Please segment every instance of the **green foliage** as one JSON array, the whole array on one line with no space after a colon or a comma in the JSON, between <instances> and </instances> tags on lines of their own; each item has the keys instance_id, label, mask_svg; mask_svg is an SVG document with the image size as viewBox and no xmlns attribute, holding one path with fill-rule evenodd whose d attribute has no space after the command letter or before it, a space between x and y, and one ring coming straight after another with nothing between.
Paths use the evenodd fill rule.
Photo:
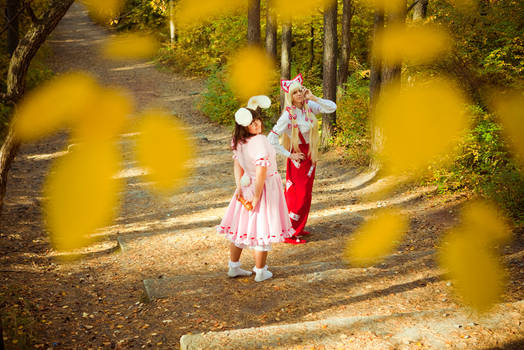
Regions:
<instances>
[{"instance_id":1,"label":"green foliage","mask_svg":"<svg viewBox=\"0 0 524 350\"><path fill-rule=\"evenodd\" d=\"M240 106L236 100L232 92L225 81L225 69L212 69L206 83L206 91L203 95L199 107L199 109L212 120L220 124L227 125L233 125L234 119L234 114Z\"/></svg>"},{"instance_id":2,"label":"green foliage","mask_svg":"<svg viewBox=\"0 0 524 350\"><path fill-rule=\"evenodd\" d=\"M361 78L359 73L353 73L344 86L343 94L337 100L337 110L336 133L334 137L334 145L345 148L345 157L358 165L365 165L369 164L370 158L370 141L368 115L369 93L369 82Z\"/></svg>"},{"instance_id":3,"label":"green foliage","mask_svg":"<svg viewBox=\"0 0 524 350\"><path fill-rule=\"evenodd\" d=\"M476 106L473 110L473 127L466 137L462 145L460 154L453 165L447 169L437 169L434 173L434 178L441 191L464 189L473 190L483 197L496 201L517 223L523 223L524 217L522 210L524 206L524 178L515 161L508 150L506 142L501 133L501 128L492 115L486 113Z\"/></svg>"},{"instance_id":4,"label":"green foliage","mask_svg":"<svg viewBox=\"0 0 524 350\"><path fill-rule=\"evenodd\" d=\"M169 0L150 0L146 1L136 0L127 0L124 7L119 23L117 27L119 29L150 30L150 29L157 30L166 28L166 24L169 13Z\"/></svg>"}]
</instances>

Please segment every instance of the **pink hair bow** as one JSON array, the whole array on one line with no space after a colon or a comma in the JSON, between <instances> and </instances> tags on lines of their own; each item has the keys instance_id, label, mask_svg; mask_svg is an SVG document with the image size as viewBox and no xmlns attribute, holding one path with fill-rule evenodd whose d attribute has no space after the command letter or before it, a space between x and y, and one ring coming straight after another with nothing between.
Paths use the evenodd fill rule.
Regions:
<instances>
[{"instance_id":1,"label":"pink hair bow","mask_svg":"<svg viewBox=\"0 0 524 350\"><path fill-rule=\"evenodd\" d=\"M292 84L292 83L297 82L300 84L302 84L303 80L302 74L300 72L298 75L291 80L281 80L281 89L287 93L289 92L289 89Z\"/></svg>"}]
</instances>

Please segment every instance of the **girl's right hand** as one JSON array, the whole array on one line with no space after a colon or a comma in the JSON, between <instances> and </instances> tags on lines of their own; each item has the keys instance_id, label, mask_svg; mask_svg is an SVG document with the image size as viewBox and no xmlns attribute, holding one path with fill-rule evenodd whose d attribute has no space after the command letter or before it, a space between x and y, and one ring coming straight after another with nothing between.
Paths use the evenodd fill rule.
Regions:
<instances>
[{"instance_id":1,"label":"girl's right hand","mask_svg":"<svg viewBox=\"0 0 524 350\"><path fill-rule=\"evenodd\" d=\"M237 187L235 191L235 195L236 199L239 199L242 195L242 191L241 187Z\"/></svg>"},{"instance_id":2,"label":"girl's right hand","mask_svg":"<svg viewBox=\"0 0 524 350\"><path fill-rule=\"evenodd\" d=\"M299 152L295 153L291 153L291 154L289 158L294 161L303 160L305 159L305 157L303 153Z\"/></svg>"}]
</instances>

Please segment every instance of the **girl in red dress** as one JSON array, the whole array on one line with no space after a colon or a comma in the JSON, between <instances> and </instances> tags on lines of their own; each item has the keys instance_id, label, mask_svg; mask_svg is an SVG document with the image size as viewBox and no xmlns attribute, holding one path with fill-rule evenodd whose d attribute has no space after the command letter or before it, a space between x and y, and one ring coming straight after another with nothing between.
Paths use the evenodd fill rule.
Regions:
<instances>
[{"instance_id":1,"label":"girl in red dress","mask_svg":"<svg viewBox=\"0 0 524 350\"><path fill-rule=\"evenodd\" d=\"M295 232L293 236L284 240L288 243L299 244L307 242L299 237L309 234L304 228L306 224L310 209L312 196L312 191L318 154L318 144L319 138L318 121L314 114L323 113L333 113L336 109L336 104L332 101L319 98L312 94L310 90L302 86L303 79L300 73L293 80L281 80L281 87L285 93L285 102L282 114L268 136L268 140L275 148L277 152L287 157L286 185L285 195L291 221Z\"/></svg>"}]
</instances>

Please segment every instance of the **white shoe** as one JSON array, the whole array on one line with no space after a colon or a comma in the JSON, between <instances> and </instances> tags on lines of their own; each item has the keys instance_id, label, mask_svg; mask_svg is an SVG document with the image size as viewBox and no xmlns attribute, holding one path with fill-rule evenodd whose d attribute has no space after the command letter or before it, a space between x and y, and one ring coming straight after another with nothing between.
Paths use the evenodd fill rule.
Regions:
<instances>
[{"instance_id":1,"label":"white shoe","mask_svg":"<svg viewBox=\"0 0 524 350\"><path fill-rule=\"evenodd\" d=\"M265 268L260 268L260 269L255 267L254 270L256 274L255 279L256 282L261 282L268 279L272 277L273 275L267 268L267 266L263 267Z\"/></svg>"},{"instance_id":2,"label":"white shoe","mask_svg":"<svg viewBox=\"0 0 524 350\"><path fill-rule=\"evenodd\" d=\"M227 273L229 277L249 276L253 273L250 271L245 270L241 268L240 267L240 263L238 262L231 262L230 260L229 265L229 269L228 273Z\"/></svg>"}]
</instances>

